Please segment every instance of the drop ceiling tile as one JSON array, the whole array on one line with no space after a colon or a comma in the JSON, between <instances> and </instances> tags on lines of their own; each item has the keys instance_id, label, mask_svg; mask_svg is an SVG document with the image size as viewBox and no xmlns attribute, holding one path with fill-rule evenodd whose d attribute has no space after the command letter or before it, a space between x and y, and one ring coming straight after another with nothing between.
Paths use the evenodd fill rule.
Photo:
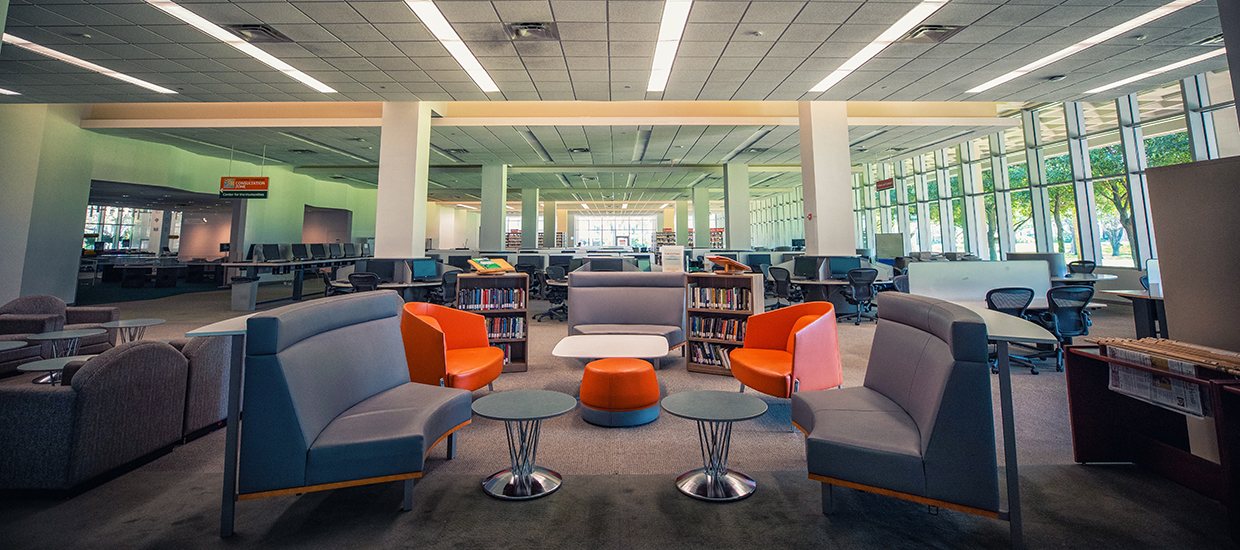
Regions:
<instances>
[{"instance_id":1,"label":"drop ceiling tile","mask_svg":"<svg viewBox=\"0 0 1240 550\"><path fill-rule=\"evenodd\" d=\"M693 4L688 21L695 23L716 23L721 22L738 23L744 15L749 3L730 1L717 2L711 1L698 1Z\"/></svg>"},{"instance_id":2,"label":"drop ceiling tile","mask_svg":"<svg viewBox=\"0 0 1240 550\"><path fill-rule=\"evenodd\" d=\"M737 25L729 23L688 23L682 35L682 42L697 41L704 41L706 42L727 40L736 30ZM656 26L656 40L657 38L657 24Z\"/></svg>"},{"instance_id":3,"label":"drop ceiling tile","mask_svg":"<svg viewBox=\"0 0 1240 550\"><path fill-rule=\"evenodd\" d=\"M774 44L767 54L768 57L794 57L803 59L813 54L819 47L820 43L802 42L785 42L781 41Z\"/></svg>"},{"instance_id":4,"label":"drop ceiling tile","mask_svg":"<svg viewBox=\"0 0 1240 550\"><path fill-rule=\"evenodd\" d=\"M296 42L313 42L338 41L337 37L318 24L288 24L279 26L279 31L283 33ZM191 28L195 33L203 34L198 31Z\"/></svg>"},{"instance_id":5,"label":"drop ceiling tile","mask_svg":"<svg viewBox=\"0 0 1240 550\"><path fill-rule=\"evenodd\" d=\"M496 70L525 70L525 65L519 57L511 56L502 56L500 57L478 57L479 62L488 72ZM454 62L455 64L455 60L451 58L445 58Z\"/></svg>"},{"instance_id":6,"label":"drop ceiling tile","mask_svg":"<svg viewBox=\"0 0 1240 550\"><path fill-rule=\"evenodd\" d=\"M771 43L755 42L730 42L723 53L723 57L760 57L766 55L772 45Z\"/></svg>"},{"instance_id":7,"label":"drop ceiling tile","mask_svg":"<svg viewBox=\"0 0 1240 550\"><path fill-rule=\"evenodd\" d=\"M350 5L364 18L371 23L395 23L406 24L419 22L417 17L404 2L354 2Z\"/></svg>"},{"instance_id":8,"label":"drop ceiling tile","mask_svg":"<svg viewBox=\"0 0 1240 550\"><path fill-rule=\"evenodd\" d=\"M613 59L618 58L636 58L649 59L653 58L655 47L654 43L632 42L610 42L610 55Z\"/></svg>"},{"instance_id":9,"label":"drop ceiling tile","mask_svg":"<svg viewBox=\"0 0 1240 550\"><path fill-rule=\"evenodd\" d=\"M508 39L507 32L502 24L498 23L457 23L452 25L460 38L466 41L500 41Z\"/></svg>"},{"instance_id":10,"label":"drop ceiling tile","mask_svg":"<svg viewBox=\"0 0 1240 550\"><path fill-rule=\"evenodd\" d=\"M611 71L624 70L643 70L650 71L652 60L649 58L623 57L614 57L610 59L610 67Z\"/></svg>"},{"instance_id":11,"label":"drop ceiling tile","mask_svg":"<svg viewBox=\"0 0 1240 550\"><path fill-rule=\"evenodd\" d=\"M618 23L614 22L608 24L608 34L609 38L613 43L624 42L641 42L650 43L653 49L653 43L657 40L659 24L655 23L632 23L624 22Z\"/></svg>"},{"instance_id":12,"label":"drop ceiling tile","mask_svg":"<svg viewBox=\"0 0 1240 550\"><path fill-rule=\"evenodd\" d=\"M583 23L579 22L567 23L557 23L557 27L561 40L570 41L605 41L607 38L607 23Z\"/></svg>"},{"instance_id":13,"label":"drop ceiling tile","mask_svg":"<svg viewBox=\"0 0 1240 550\"><path fill-rule=\"evenodd\" d=\"M24 26L76 26L82 23L59 14L54 11L39 6L27 5L11 5L8 11L8 25L12 26L16 22L20 22Z\"/></svg>"},{"instance_id":14,"label":"drop ceiling tile","mask_svg":"<svg viewBox=\"0 0 1240 550\"><path fill-rule=\"evenodd\" d=\"M742 26L746 23L781 23L786 24L794 19L802 10L807 2L799 1L761 1L751 3L742 20Z\"/></svg>"},{"instance_id":15,"label":"drop ceiling tile","mask_svg":"<svg viewBox=\"0 0 1240 550\"><path fill-rule=\"evenodd\" d=\"M608 56L608 43L604 41L562 41L561 44L567 56L580 57L602 57L604 58Z\"/></svg>"},{"instance_id":16,"label":"drop ceiling tile","mask_svg":"<svg viewBox=\"0 0 1240 550\"><path fill-rule=\"evenodd\" d=\"M366 21L348 2L293 2L294 6L320 24L343 23L362 23Z\"/></svg>"},{"instance_id":17,"label":"drop ceiling tile","mask_svg":"<svg viewBox=\"0 0 1240 550\"><path fill-rule=\"evenodd\" d=\"M382 42L353 42L351 45L353 50L362 56L369 59L377 64L377 60L387 58L398 58L407 60L402 51L390 42L384 41Z\"/></svg>"},{"instance_id":18,"label":"drop ceiling tile","mask_svg":"<svg viewBox=\"0 0 1240 550\"><path fill-rule=\"evenodd\" d=\"M166 38L172 42L182 44L190 44L211 42L215 40L204 33L190 26L182 24L170 24L168 25L152 25L144 27L148 30Z\"/></svg>"},{"instance_id":19,"label":"drop ceiling tile","mask_svg":"<svg viewBox=\"0 0 1240 550\"><path fill-rule=\"evenodd\" d=\"M568 70L529 70L530 76L536 84L541 88L541 84L547 82L569 82Z\"/></svg>"},{"instance_id":20,"label":"drop ceiling tile","mask_svg":"<svg viewBox=\"0 0 1240 550\"><path fill-rule=\"evenodd\" d=\"M432 33L421 24L396 24L378 23L373 26L388 39L395 42L402 41L434 41L436 40Z\"/></svg>"},{"instance_id":21,"label":"drop ceiling tile","mask_svg":"<svg viewBox=\"0 0 1240 550\"><path fill-rule=\"evenodd\" d=\"M530 70L566 70L567 66L563 57L523 57L522 60L526 68Z\"/></svg>"},{"instance_id":22,"label":"drop ceiling tile","mask_svg":"<svg viewBox=\"0 0 1240 550\"><path fill-rule=\"evenodd\" d=\"M448 56L450 55L444 47L437 41L415 41L403 42L393 42L397 47L408 56L416 58L443 56Z\"/></svg>"},{"instance_id":23,"label":"drop ceiling tile","mask_svg":"<svg viewBox=\"0 0 1240 550\"><path fill-rule=\"evenodd\" d=\"M607 3L603 1L575 0L551 0L551 7L558 27L559 22L607 22Z\"/></svg>"},{"instance_id":24,"label":"drop ceiling tile","mask_svg":"<svg viewBox=\"0 0 1240 550\"><path fill-rule=\"evenodd\" d=\"M552 22L552 10L549 2L545 0L535 1L501 0L491 2L502 21L511 22Z\"/></svg>"},{"instance_id":25,"label":"drop ceiling tile","mask_svg":"<svg viewBox=\"0 0 1240 550\"><path fill-rule=\"evenodd\" d=\"M431 78L424 71L418 70L385 70L389 77L398 82L404 83L417 82L431 82ZM499 80L494 73L490 73L493 78L497 81Z\"/></svg>"},{"instance_id":26,"label":"drop ceiling tile","mask_svg":"<svg viewBox=\"0 0 1240 550\"><path fill-rule=\"evenodd\" d=\"M302 44L307 50L321 57L353 57L358 54L347 45L341 42L307 42Z\"/></svg>"},{"instance_id":27,"label":"drop ceiling tile","mask_svg":"<svg viewBox=\"0 0 1240 550\"><path fill-rule=\"evenodd\" d=\"M476 41L468 43L468 48L476 57L517 56L517 51L511 42L506 40L504 41Z\"/></svg>"},{"instance_id":28,"label":"drop ceiling tile","mask_svg":"<svg viewBox=\"0 0 1240 550\"><path fill-rule=\"evenodd\" d=\"M609 62L607 57L566 57L567 66L573 73L582 72L582 73L596 71L601 71L605 73L609 67Z\"/></svg>"},{"instance_id":29,"label":"drop ceiling tile","mask_svg":"<svg viewBox=\"0 0 1240 550\"><path fill-rule=\"evenodd\" d=\"M841 24L848 20L856 10L863 2L845 2L809 2L802 10L793 22L809 24Z\"/></svg>"},{"instance_id":30,"label":"drop ceiling tile","mask_svg":"<svg viewBox=\"0 0 1240 550\"><path fill-rule=\"evenodd\" d=\"M559 41L517 41L513 43L519 55L523 57L529 57L550 56L563 57L565 53Z\"/></svg>"},{"instance_id":31,"label":"drop ceiling tile","mask_svg":"<svg viewBox=\"0 0 1240 550\"><path fill-rule=\"evenodd\" d=\"M1002 26L974 25L965 28L945 41L946 43L957 44L986 44L998 38L1012 29L1010 27Z\"/></svg>"},{"instance_id":32,"label":"drop ceiling tile","mask_svg":"<svg viewBox=\"0 0 1240 550\"><path fill-rule=\"evenodd\" d=\"M436 2L437 7L454 27L459 23L496 22L501 21L491 2L483 1L462 1Z\"/></svg>"},{"instance_id":33,"label":"drop ceiling tile","mask_svg":"<svg viewBox=\"0 0 1240 550\"><path fill-rule=\"evenodd\" d=\"M681 42L677 51L677 58L686 57L700 57L717 58L722 55L723 51L728 42Z\"/></svg>"},{"instance_id":34,"label":"drop ceiling tile","mask_svg":"<svg viewBox=\"0 0 1240 550\"><path fill-rule=\"evenodd\" d=\"M656 23L661 20L664 2L648 0L627 0L623 1L612 1L608 3L608 20L612 22L651 22Z\"/></svg>"}]
</instances>

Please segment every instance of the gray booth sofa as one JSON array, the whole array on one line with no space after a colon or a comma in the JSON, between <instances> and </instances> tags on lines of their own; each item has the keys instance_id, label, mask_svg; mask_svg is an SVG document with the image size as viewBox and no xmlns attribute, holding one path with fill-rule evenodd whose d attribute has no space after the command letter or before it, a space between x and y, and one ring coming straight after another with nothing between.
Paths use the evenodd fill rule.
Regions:
<instances>
[{"instance_id":1,"label":"gray booth sofa","mask_svg":"<svg viewBox=\"0 0 1240 550\"><path fill-rule=\"evenodd\" d=\"M864 382L860 387L795 393L792 398L792 421L806 433L806 449L809 477L823 483L823 513L830 512L831 486L838 485L989 517L998 517L999 497L986 326L980 316L960 306L928 297L891 292L878 294L879 318Z\"/></svg>"},{"instance_id":2,"label":"gray booth sofa","mask_svg":"<svg viewBox=\"0 0 1240 550\"><path fill-rule=\"evenodd\" d=\"M426 455L439 440L448 439L448 458L454 454L455 430L470 422L472 397L469 391L411 383L399 325L403 301L393 291L374 291L332 297L286 306L248 318L238 488L241 500L400 480L405 481L405 510L411 509L413 482L421 475Z\"/></svg>"},{"instance_id":3,"label":"gray booth sofa","mask_svg":"<svg viewBox=\"0 0 1240 550\"><path fill-rule=\"evenodd\" d=\"M670 272L590 272L576 271L568 275L568 335L614 334L638 334L664 336L672 348L683 345L686 341L686 274Z\"/></svg>"},{"instance_id":4,"label":"gray booth sofa","mask_svg":"<svg viewBox=\"0 0 1240 550\"><path fill-rule=\"evenodd\" d=\"M46 295L33 295L15 299L0 307L0 340L14 340L23 341L31 334L57 331L99 328L101 323L120 320L120 310L114 307L71 307L58 297ZM31 345L14 350L0 352L0 377L13 373L20 364L40 359L53 357L49 342L41 345ZM78 355L97 354L111 348L115 340L116 330L109 330L104 334L79 339Z\"/></svg>"},{"instance_id":5,"label":"gray booth sofa","mask_svg":"<svg viewBox=\"0 0 1240 550\"><path fill-rule=\"evenodd\" d=\"M66 489L180 441L182 436L187 378L187 359L169 344L152 341L139 341L112 348L83 363L72 364L66 371L69 381L62 385L31 384L34 373L11 377L0 382L0 489Z\"/></svg>"}]
</instances>

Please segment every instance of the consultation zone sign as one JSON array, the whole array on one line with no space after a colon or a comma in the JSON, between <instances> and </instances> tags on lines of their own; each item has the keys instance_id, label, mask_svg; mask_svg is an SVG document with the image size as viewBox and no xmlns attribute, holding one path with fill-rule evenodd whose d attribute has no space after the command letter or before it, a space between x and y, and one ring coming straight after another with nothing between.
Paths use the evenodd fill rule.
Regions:
<instances>
[{"instance_id":1,"label":"consultation zone sign","mask_svg":"<svg viewBox=\"0 0 1240 550\"><path fill-rule=\"evenodd\" d=\"M220 185L219 197L224 198L265 199L268 195L269 177L222 177Z\"/></svg>"}]
</instances>

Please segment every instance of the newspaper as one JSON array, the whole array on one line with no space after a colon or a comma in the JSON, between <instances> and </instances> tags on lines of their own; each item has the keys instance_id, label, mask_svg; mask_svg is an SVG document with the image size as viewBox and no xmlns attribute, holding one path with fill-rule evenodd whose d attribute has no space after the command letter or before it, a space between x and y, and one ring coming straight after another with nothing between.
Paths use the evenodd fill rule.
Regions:
<instances>
[{"instance_id":1,"label":"newspaper","mask_svg":"<svg viewBox=\"0 0 1240 550\"><path fill-rule=\"evenodd\" d=\"M1204 417L1201 389L1198 385L1185 382L1150 372L1142 371L1111 363L1108 389L1167 409L1199 418ZM1107 346L1107 356L1151 368L1188 376L1195 376L1195 365L1177 360L1153 356L1140 352Z\"/></svg>"}]
</instances>

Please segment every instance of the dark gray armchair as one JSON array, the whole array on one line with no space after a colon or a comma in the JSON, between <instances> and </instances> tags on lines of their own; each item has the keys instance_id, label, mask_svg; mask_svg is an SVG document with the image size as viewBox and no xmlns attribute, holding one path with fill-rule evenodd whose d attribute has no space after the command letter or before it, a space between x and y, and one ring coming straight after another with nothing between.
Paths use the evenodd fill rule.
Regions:
<instances>
[{"instance_id":1,"label":"dark gray armchair","mask_svg":"<svg viewBox=\"0 0 1240 550\"><path fill-rule=\"evenodd\" d=\"M188 438L211 427L217 427L227 417L227 390L229 379L230 344L228 338L221 336L172 340L168 343L184 354L188 361L188 375L182 436Z\"/></svg>"},{"instance_id":2,"label":"dark gray armchair","mask_svg":"<svg viewBox=\"0 0 1240 550\"><path fill-rule=\"evenodd\" d=\"M120 345L84 362L72 363L66 369L66 383L61 385L31 384L34 374L15 375L0 382L0 478L0 489L67 489L181 440L187 370L187 362L184 356L168 344L152 341L140 341Z\"/></svg>"},{"instance_id":3,"label":"dark gray armchair","mask_svg":"<svg viewBox=\"0 0 1240 550\"><path fill-rule=\"evenodd\" d=\"M240 500L400 480L405 480L405 510L411 509L413 482L422 475L425 456L438 441L448 439L448 458L454 454L454 431L471 421L471 396L469 391L411 383L399 323L403 302L394 291L376 291L333 297L287 306L248 319L239 473Z\"/></svg>"},{"instance_id":4,"label":"dark gray armchair","mask_svg":"<svg viewBox=\"0 0 1240 550\"><path fill-rule=\"evenodd\" d=\"M594 334L639 334L663 336L671 349L686 343L686 274L670 272L592 272L576 271L568 275L568 323L569 335Z\"/></svg>"},{"instance_id":5,"label":"dark gray armchair","mask_svg":"<svg viewBox=\"0 0 1240 550\"><path fill-rule=\"evenodd\" d=\"M990 517L999 517L998 479L991 399L986 326L978 315L958 305L926 297L899 293L883 293L878 296L878 322L863 386L844 389L795 393L792 398L792 420L807 436L806 448L809 478L822 482L824 514L830 511L831 486L837 485Z\"/></svg>"},{"instance_id":6,"label":"dark gray armchair","mask_svg":"<svg viewBox=\"0 0 1240 550\"><path fill-rule=\"evenodd\" d=\"M45 295L37 295L18 298L0 307L0 340L24 340L29 334L66 330L100 328L101 323L119 320L121 311L114 307L68 307L61 298ZM19 365L34 359L52 357L50 344L44 343L41 348L37 345L7 352L0 352L0 376L13 371ZM100 353L112 347L115 341L116 332L110 329L107 333L80 339L78 353L84 355Z\"/></svg>"}]
</instances>

